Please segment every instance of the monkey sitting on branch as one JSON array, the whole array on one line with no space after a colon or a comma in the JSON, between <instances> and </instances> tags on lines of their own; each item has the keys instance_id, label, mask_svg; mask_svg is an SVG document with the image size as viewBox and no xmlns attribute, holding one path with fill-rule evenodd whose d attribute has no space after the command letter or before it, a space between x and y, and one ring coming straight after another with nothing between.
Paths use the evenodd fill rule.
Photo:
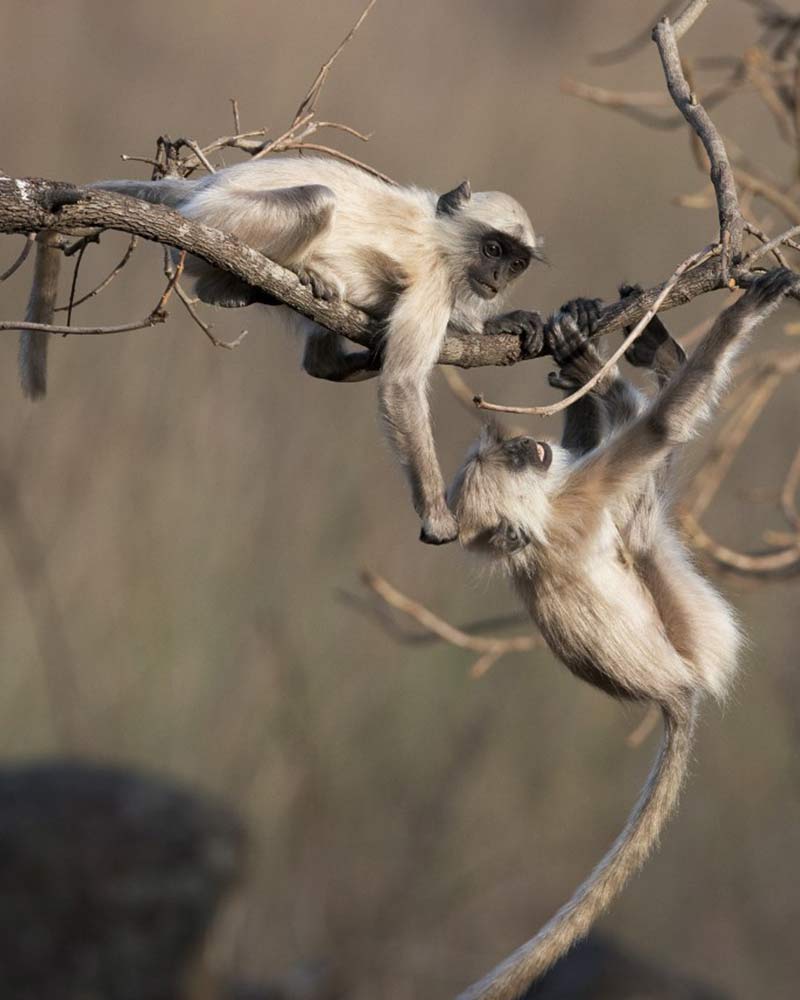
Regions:
<instances>
[{"instance_id":1,"label":"monkey sitting on branch","mask_svg":"<svg viewBox=\"0 0 800 1000\"><path fill-rule=\"evenodd\" d=\"M755 327L765 320L788 292L798 292L800 277L782 267L757 277L747 291L722 314L688 361L656 317L625 354L630 363L654 370L660 390L650 404L613 368L568 411L561 445L505 434L494 424L484 429L448 491L463 545L492 559L504 569L551 649L573 673L616 698L655 702L664 716L664 741L645 785L621 835L568 903L529 941L463 995L459 1000L515 1000L582 936L646 859L675 804L686 773L699 701L705 693L722 700L734 676L741 637L731 608L694 567L669 518L669 476L674 452L695 434L729 380L732 362ZM568 391L586 383L603 365L587 334L596 302L569 305L553 318L550 347L560 370L551 383Z\"/></svg>"},{"instance_id":2,"label":"monkey sitting on branch","mask_svg":"<svg viewBox=\"0 0 800 1000\"><path fill-rule=\"evenodd\" d=\"M387 433L410 482L414 506L421 519L421 540L435 545L455 540L458 526L447 505L431 427L427 385L449 325L465 333L518 334L529 357L542 349L542 321L538 313L518 311L502 315L498 307L509 285L543 255L526 211L512 197L498 192L472 193L467 181L440 197L424 189L393 185L359 168L325 156L277 156L243 163L196 180L171 178L155 181L103 181L91 186L172 207L188 218L231 233L296 274L318 299L347 301L384 321L386 330L380 358L370 351L345 352L344 339L284 306L279 312L307 338L303 366L311 376L337 381L354 381L380 374L379 402ZM196 293L203 302L226 307L279 303L268 294L192 256L185 271L196 279ZM35 282L28 308L28 319L51 323L60 254L46 235L38 239ZM21 333L20 362L23 391L32 398L45 394L48 333L25 331Z\"/></svg>"}]
</instances>

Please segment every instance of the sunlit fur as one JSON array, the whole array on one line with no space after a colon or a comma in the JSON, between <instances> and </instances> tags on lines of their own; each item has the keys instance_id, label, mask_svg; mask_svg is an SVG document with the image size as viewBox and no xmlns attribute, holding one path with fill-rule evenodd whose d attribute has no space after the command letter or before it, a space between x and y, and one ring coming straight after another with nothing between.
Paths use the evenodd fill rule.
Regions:
<instances>
[{"instance_id":1,"label":"sunlit fur","mask_svg":"<svg viewBox=\"0 0 800 1000\"><path fill-rule=\"evenodd\" d=\"M618 840L572 898L536 936L462 996L462 1000L514 1000L584 934L650 852L678 796L689 759L697 705L704 693L722 699L735 673L741 635L729 606L695 568L671 522L668 479L673 452L695 433L729 379L732 361L752 331L799 282L790 271L781 268L757 279L749 291L723 313L687 363L676 361L674 373L649 406L615 371L585 398L568 410L564 441L595 440L584 449L554 445L551 468L515 468L505 457L510 447L508 435L490 426L472 448L449 491L449 500L459 520L461 543L503 567L552 651L578 676L616 697L656 702L666 723L663 743L642 794ZM601 362L584 336L582 349L561 371L572 380L585 383ZM554 337L571 319L563 313L554 324Z\"/></svg>"},{"instance_id":2,"label":"sunlit fur","mask_svg":"<svg viewBox=\"0 0 800 1000\"><path fill-rule=\"evenodd\" d=\"M532 259L538 256L538 241L525 210L509 195L493 192L471 194L467 184L450 193L445 212L436 193L416 187L391 185L364 171L332 158L276 156L233 166L194 182L168 180L157 182L107 181L96 186L173 206L188 217L231 232L282 265L295 269L302 280L316 281L327 296L340 297L388 321L379 397L388 436L409 478L416 510L421 515L425 540L440 542L456 538L457 525L444 500L445 489L435 451L427 397L427 383L449 324L465 332L480 333L486 320L501 313L502 294L488 300L477 295L467 280L468 269L480 252L475 236L492 228L515 238ZM376 373L366 366L365 352L347 353L343 340L286 308L281 310L292 326L308 337L304 366L313 375L338 380L360 379ZM246 284L193 258L187 262L187 273L196 279L197 294L205 301L225 305L244 305L257 300Z\"/></svg>"}]
</instances>

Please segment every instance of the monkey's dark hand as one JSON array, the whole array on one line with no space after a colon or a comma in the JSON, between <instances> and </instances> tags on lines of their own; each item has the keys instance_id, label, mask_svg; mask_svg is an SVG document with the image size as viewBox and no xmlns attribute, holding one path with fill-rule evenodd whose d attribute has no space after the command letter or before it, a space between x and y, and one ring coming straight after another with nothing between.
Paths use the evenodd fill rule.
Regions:
<instances>
[{"instance_id":1,"label":"monkey's dark hand","mask_svg":"<svg viewBox=\"0 0 800 1000\"><path fill-rule=\"evenodd\" d=\"M551 386L569 392L578 388L591 378L603 365L600 356L590 339L591 334L595 332L602 304L602 300L579 298L566 303L550 320L546 329L547 348L560 370L549 374L548 379Z\"/></svg>"},{"instance_id":2,"label":"monkey's dark hand","mask_svg":"<svg viewBox=\"0 0 800 1000\"><path fill-rule=\"evenodd\" d=\"M490 318L484 323L483 333L489 335L508 334L520 337L522 358L534 358L540 356L543 350L545 342L543 317L538 312L532 311L517 310L506 314Z\"/></svg>"},{"instance_id":3,"label":"monkey's dark hand","mask_svg":"<svg viewBox=\"0 0 800 1000\"><path fill-rule=\"evenodd\" d=\"M602 300L580 298L568 301L552 318L546 330L547 347L559 368L567 367L579 357L590 353L596 357L596 353L589 343L590 336L597 330L597 323L602 306Z\"/></svg>"}]
</instances>

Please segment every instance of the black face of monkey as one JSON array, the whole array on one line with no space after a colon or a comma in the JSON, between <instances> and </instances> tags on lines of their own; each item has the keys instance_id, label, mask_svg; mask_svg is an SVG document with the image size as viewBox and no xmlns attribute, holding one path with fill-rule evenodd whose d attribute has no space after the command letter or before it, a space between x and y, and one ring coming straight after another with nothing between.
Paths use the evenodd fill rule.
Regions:
<instances>
[{"instance_id":1,"label":"black face of monkey","mask_svg":"<svg viewBox=\"0 0 800 1000\"><path fill-rule=\"evenodd\" d=\"M495 230L488 230L481 233L476 241L474 257L468 268L468 277L472 290L483 299L492 299L505 290L509 283L521 275L527 268L533 255L532 249L508 234Z\"/></svg>"},{"instance_id":2,"label":"black face of monkey","mask_svg":"<svg viewBox=\"0 0 800 1000\"><path fill-rule=\"evenodd\" d=\"M503 443L501 450L504 459L509 468L515 471L521 471L527 468L535 468L543 472L549 468L553 456L551 446L545 441L537 441L529 437L522 436L513 438Z\"/></svg>"}]
</instances>

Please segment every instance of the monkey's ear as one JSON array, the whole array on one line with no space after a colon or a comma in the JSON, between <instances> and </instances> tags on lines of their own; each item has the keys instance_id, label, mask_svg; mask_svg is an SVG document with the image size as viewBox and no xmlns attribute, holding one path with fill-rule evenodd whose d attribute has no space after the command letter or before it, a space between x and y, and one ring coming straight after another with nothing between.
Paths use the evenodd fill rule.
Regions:
<instances>
[{"instance_id":1,"label":"monkey's ear","mask_svg":"<svg viewBox=\"0 0 800 1000\"><path fill-rule=\"evenodd\" d=\"M436 210L437 215L447 214L452 215L461 210L471 197L471 188L469 180L465 180L451 191L444 194L439 197Z\"/></svg>"},{"instance_id":2,"label":"monkey's ear","mask_svg":"<svg viewBox=\"0 0 800 1000\"><path fill-rule=\"evenodd\" d=\"M504 443L508 437L508 433L504 427L496 420L491 418L484 422L481 429L480 442L481 446L488 447Z\"/></svg>"},{"instance_id":3,"label":"monkey's ear","mask_svg":"<svg viewBox=\"0 0 800 1000\"><path fill-rule=\"evenodd\" d=\"M498 552L505 555L512 555L522 550L531 542L531 538L521 527L515 526L503 518L494 530L490 538L490 545Z\"/></svg>"}]
</instances>

